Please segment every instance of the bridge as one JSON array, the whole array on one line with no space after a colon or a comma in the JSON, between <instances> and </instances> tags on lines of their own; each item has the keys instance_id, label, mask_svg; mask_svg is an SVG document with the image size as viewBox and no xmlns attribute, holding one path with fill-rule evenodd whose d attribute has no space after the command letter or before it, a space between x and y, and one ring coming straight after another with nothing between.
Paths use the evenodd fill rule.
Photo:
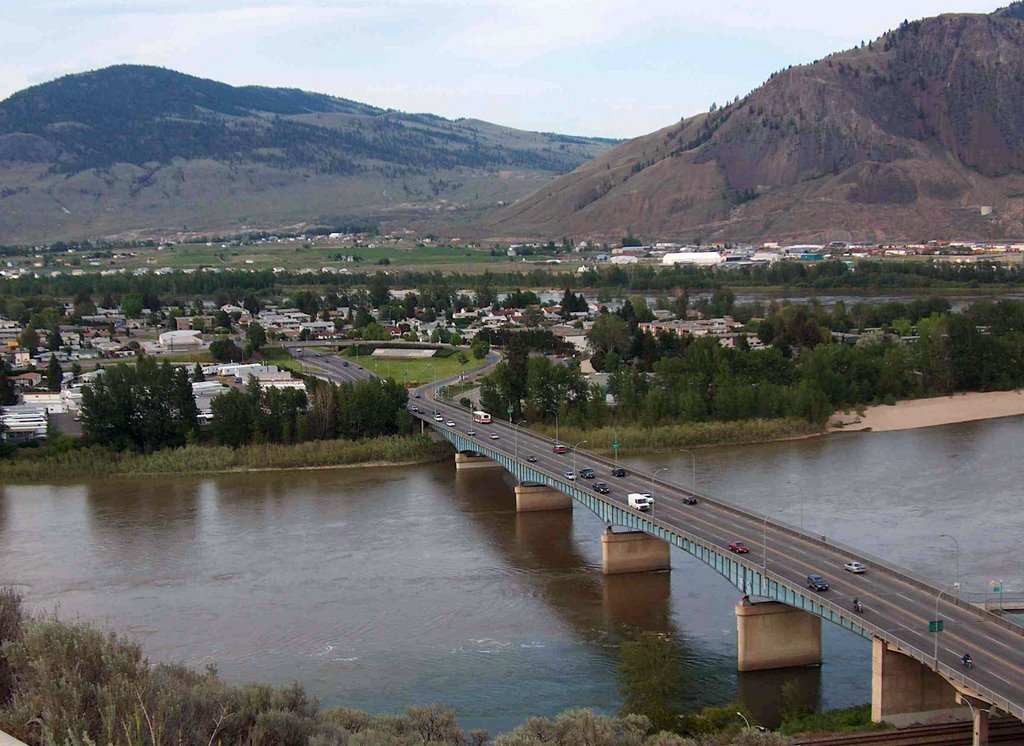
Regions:
<instances>
[{"instance_id":1,"label":"bridge","mask_svg":"<svg viewBox=\"0 0 1024 746\"><path fill-rule=\"evenodd\" d=\"M629 469L624 477L612 476L613 462L587 451L554 453L551 440L503 421L477 425L467 410L434 396L438 384L417 389L409 403L422 428L431 427L455 446L456 469L502 467L515 476L518 511L568 510L577 503L596 513L608 526L602 538L603 570L607 574L668 570L670 546L694 556L718 573L741 594L736 609L739 671L759 670L821 663L821 623L823 619L872 642L872 715L875 720L906 724L944 715L969 716L974 720L974 744L987 744L989 714L1004 713L1024 721L1024 629L993 612L968 602L954 586L942 586L883 560L702 493ZM626 495L637 492L653 493L656 501L651 513L629 508ZM611 489L606 495L594 490L592 480L578 480L578 470L587 466ZM808 575L824 575L831 587L822 593L808 588ZM844 563L859 561L868 568L864 575L844 572ZM728 547L738 541L746 543L750 553L735 553ZM965 668L960 660L966 650L974 657L974 668ZM854 612L852 599L862 600L863 612Z\"/></svg>"}]
</instances>

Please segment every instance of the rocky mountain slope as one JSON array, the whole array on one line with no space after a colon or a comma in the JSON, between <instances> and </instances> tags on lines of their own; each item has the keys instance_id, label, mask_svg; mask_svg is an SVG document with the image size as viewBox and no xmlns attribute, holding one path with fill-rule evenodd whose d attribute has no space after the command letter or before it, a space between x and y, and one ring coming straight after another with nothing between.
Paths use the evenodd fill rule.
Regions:
<instances>
[{"instance_id":1,"label":"rocky mountain slope","mask_svg":"<svg viewBox=\"0 0 1024 746\"><path fill-rule=\"evenodd\" d=\"M645 237L690 240L883 240L1024 236L1024 5L1016 3L992 15L948 15L906 23L861 47L774 74L761 88L725 107L687 119L649 135L624 143L505 209L484 217L479 226L488 235L616 238L630 231Z\"/></svg>"},{"instance_id":2,"label":"rocky mountain slope","mask_svg":"<svg viewBox=\"0 0 1024 746\"><path fill-rule=\"evenodd\" d=\"M21 91L0 103L0 243L182 230L231 232L246 228L339 223L358 217L410 216L424 213L469 211L512 200L603 152L613 141L520 131L474 120L448 120L432 115L408 114L299 90L232 86L155 67L120 66L69 76Z\"/></svg>"}]
</instances>

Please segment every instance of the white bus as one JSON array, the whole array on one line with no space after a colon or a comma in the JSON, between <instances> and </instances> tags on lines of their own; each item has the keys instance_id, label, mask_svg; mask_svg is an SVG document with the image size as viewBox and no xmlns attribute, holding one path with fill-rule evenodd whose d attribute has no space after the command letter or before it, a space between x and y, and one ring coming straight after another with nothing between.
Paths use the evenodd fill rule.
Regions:
<instances>
[{"instance_id":1,"label":"white bus","mask_svg":"<svg viewBox=\"0 0 1024 746\"><path fill-rule=\"evenodd\" d=\"M474 422L480 424L488 424L492 422L492 418L491 415L484 411L478 410L472 412L473 420Z\"/></svg>"}]
</instances>

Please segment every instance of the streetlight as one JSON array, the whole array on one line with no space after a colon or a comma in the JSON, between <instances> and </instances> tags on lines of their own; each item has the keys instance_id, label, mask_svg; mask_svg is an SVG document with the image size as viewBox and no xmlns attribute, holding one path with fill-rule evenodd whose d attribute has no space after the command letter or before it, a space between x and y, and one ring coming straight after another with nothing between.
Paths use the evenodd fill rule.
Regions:
<instances>
[{"instance_id":1,"label":"streetlight","mask_svg":"<svg viewBox=\"0 0 1024 746\"><path fill-rule=\"evenodd\" d=\"M679 449L684 453L690 455L691 459L691 478L692 492L696 492L696 476L695 465L696 461L693 452L687 449Z\"/></svg>"},{"instance_id":2,"label":"streetlight","mask_svg":"<svg viewBox=\"0 0 1024 746\"><path fill-rule=\"evenodd\" d=\"M737 711L735 714L743 720L747 729L751 729L750 723L749 723L748 719L744 716L742 712Z\"/></svg>"},{"instance_id":3,"label":"streetlight","mask_svg":"<svg viewBox=\"0 0 1024 746\"><path fill-rule=\"evenodd\" d=\"M573 474L575 479L576 471L576 450L580 444L588 442L587 440L581 440L573 446Z\"/></svg>"},{"instance_id":4,"label":"streetlight","mask_svg":"<svg viewBox=\"0 0 1024 746\"><path fill-rule=\"evenodd\" d=\"M515 453L515 457L518 461L518 430L519 426L526 423L526 420L523 420L515 424L514 429Z\"/></svg>"},{"instance_id":5,"label":"streetlight","mask_svg":"<svg viewBox=\"0 0 1024 746\"><path fill-rule=\"evenodd\" d=\"M954 586L957 592L957 597L959 597L960 583L959 561L960 551L960 546L958 541L953 535L943 533L945 534L940 534L940 537L949 538L955 543L955 577L956 581Z\"/></svg>"},{"instance_id":6,"label":"streetlight","mask_svg":"<svg viewBox=\"0 0 1024 746\"><path fill-rule=\"evenodd\" d=\"M804 528L804 510L805 494L802 486L803 485L790 480L785 483L797 487L800 497L800 501L799 505L800 509L800 526L802 532Z\"/></svg>"},{"instance_id":7,"label":"streetlight","mask_svg":"<svg viewBox=\"0 0 1024 746\"><path fill-rule=\"evenodd\" d=\"M666 470L670 467L661 467L655 470L651 476L650 479L652 491L653 492L655 488L655 479L658 473L662 471Z\"/></svg>"},{"instance_id":8,"label":"streetlight","mask_svg":"<svg viewBox=\"0 0 1024 746\"><path fill-rule=\"evenodd\" d=\"M936 670L938 666L938 636L940 632L938 615L938 611L939 601L944 593L954 587L946 585L941 589L936 597L935 608L935 613L933 621L935 624L935 630L933 634L935 635L933 656L935 661Z\"/></svg>"},{"instance_id":9,"label":"streetlight","mask_svg":"<svg viewBox=\"0 0 1024 746\"><path fill-rule=\"evenodd\" d=\"M763 568L766 572L767 564L767 523L770 516L783 512L783 509L778 509L770 513L766 513L764 517L763 526Z\"/></svg>"},{"instance_id":10,"label":"streetlight","mask_svg":"<svg viewBox=\"0 0 1024 746\"><path fill-rule=\"evenodd\" d=\"M556 444L560 443L558 434L559 430L559 416L557 410L553 409L546 410L555 415L556 425L556 433L555 442Z\"/></svg>"}]
</instances>

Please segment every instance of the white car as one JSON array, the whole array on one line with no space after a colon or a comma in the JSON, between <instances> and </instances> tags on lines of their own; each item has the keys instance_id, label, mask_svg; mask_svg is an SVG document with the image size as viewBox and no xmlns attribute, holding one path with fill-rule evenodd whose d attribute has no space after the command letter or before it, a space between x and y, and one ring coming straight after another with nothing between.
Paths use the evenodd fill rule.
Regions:
<instances>
[{"instance_id":1,"label":"white car","mask_svg":"<svg viewBox=\"0 0 1024 746\"><path fill-rule=\"evenodd\" d=\"M576 477L574 472L572 471L567 471L565 472L564 473L564 477L569 480L574 482Z\"/></svg>"},{"instance_id":2,"label":"white car","mask_svg":"<svg viewBox=\"0 0 1024 746\"><path fill-rule=\"evenodd\" d=\"M467 430L467 435L471 437L475 436L477 434L476 433L475 429L470 428L472 429Z\"/></svg>"},{"instance_id":3,"label":"white car","mask_svg":"<svg viewBox=\"0 0 1024 746\"><path fill-rule=\"evenodd\" d=\"M455 427L456 424L454 420L448 420L445 424L449 427Z\"/></svg>"},{"instance_id":4,"label":"white car","mask_svg":"<svg viewBox=\"0 0 1024 746\"><path fill-rule=\"evenodd\" d=\"M861 574L865 573L867 569L865 565L857 561L851 561L844 564L844 568L845 570L855 574Z\"/></svg>"},{"instance_id":5,"label":"white car","mask_svg":"<svg viewBox=\"0 0 1024 746\"><path fill-rule=\"evenodd\" d=\"M500 436L499 435L499 434L495 432L491 432L488 437L493 440L498 440Z\"/></svg>"},{"instance_id":6,"label":"white car","mask_svg":"<svg viewBox=\"0 0 1024 746\"><path fill-rule=\"evenodd\" d=\"M444 422L444 417L440 414L435 414L433 419L438 422Z\"/></svg>"}]
</instances>

